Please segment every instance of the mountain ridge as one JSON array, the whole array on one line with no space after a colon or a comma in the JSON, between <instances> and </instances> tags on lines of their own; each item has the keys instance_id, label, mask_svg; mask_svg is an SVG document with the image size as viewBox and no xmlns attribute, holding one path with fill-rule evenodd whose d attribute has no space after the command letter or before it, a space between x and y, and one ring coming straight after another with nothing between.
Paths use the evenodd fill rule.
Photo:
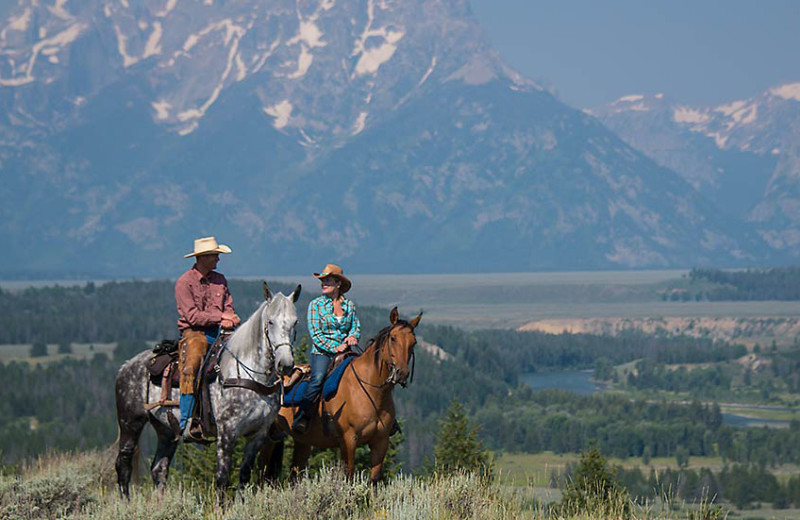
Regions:
<instances>
[{"instance_id":1,"label":"mountain ridge","mask_svg":"<svg viewBox=\"0 0 800 520\"><path fill-rule=\"evenodd\" d=\"M78 5L21 0L0 34L0 105L8 109L0 124L0 168L11 181L0 186L0 196L16 203L0 209L0 239L23 245L10 253L7 273L52 272L71 264L104 276L123 276L130 267L143 276L161 276L181 269L183 251L195 236L216 235L241 253L225 260L231 272L290 274L335 260L361 272L450 272L742 265L775 261L775 255L750 225L728 220L685 179L629 146L590 116L566 105L508 67L487 43L465 0L430 0L413 4L386 1L291 3L146 1L139 4L93 0Z\"/></svg>"}]
</instances>

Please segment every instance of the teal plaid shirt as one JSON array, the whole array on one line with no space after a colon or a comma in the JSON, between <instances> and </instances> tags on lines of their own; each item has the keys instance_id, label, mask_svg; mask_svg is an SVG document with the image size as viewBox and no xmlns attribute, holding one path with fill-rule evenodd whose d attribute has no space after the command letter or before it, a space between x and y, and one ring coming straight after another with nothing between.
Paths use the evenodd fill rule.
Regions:
<instances>
[{"instance_id":1,"label":"teal plaid shirt","mask_svg":"<svg viewBox=\"0 0 800 520\"><path fill-rule=\"evenodd\" d=\"M347 337L352 336L360 340L360 322L356 314L355 305L348 298L343 298L342 305L344 315L340 321L335 317L333 309L333 301L323 294L311 301L308 308L307 319L308 327L313 345L312 351L325 354L333 354L338 346L342 344Z\"/></svg>"}]
</instances>

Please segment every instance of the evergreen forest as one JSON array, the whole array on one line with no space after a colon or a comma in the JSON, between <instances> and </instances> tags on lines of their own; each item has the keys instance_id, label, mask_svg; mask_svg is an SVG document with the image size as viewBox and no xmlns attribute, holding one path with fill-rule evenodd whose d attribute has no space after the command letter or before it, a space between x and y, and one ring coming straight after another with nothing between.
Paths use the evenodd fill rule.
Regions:
<instances>
[{"instance_id":1,"label":"evergreen forest","mask_svg":"<svg viewBox=\"0 0 800 520\"><path fill-rule=\"evenodd\" d=\"M744 367L738 360L749 352L743 345L665 334L648 335L631 332L618 336L607 336L490 330L470 331L428 323L419 326L414 379L407 389L397 388L394 393L405 436L396 456L404 472L422 472L436 458L437 430L455 399L475 428L476 442L496 453L577 453L596 448L608 457L648 459L652 457L720 457L726 468L718 473L689 470L649 474L617 468L617 477L629 489L644 497L674 480L672 490L691 497L712 486L717 495L742 506L757 501L769 501L778 507L800 506L800 475L776 481L768 469L787 464L800 465L800 422L793 421L785 428L737 428L724 423L719 402L734 400L792 406L800 396L800 349L766 349L758 354L765 368ZM113 388L117 369L125 360L161 339L177 337L171 281L134 281L72 287L53 287L0 292L0 344L58 344L58 356L31 357L0 364L0 461L7 470L42 453L105 448L117 438ZM534 391L522 382L522 375L565 370L595 370L595 376L619 390L584 396L557 390ZM263 298L260 281L231 280L230 287L238 312L246 318ZM359 305L364 339L372 336L388 324L389 310ZM72 343L115 342L112 356L99 352L83 360L70 356ZM305 292L298 303L298 345L307 345L304 309L312 296ZM741 479L757 480L770 489L757 496ZM273 291L291 292L293 286L270 282ZM419 309L400 309L401 315L411 317ZM440 347L447 356L435 355L429 345ZM569 469L553 481L568 477Z\"/></svg>"}]
</instances>

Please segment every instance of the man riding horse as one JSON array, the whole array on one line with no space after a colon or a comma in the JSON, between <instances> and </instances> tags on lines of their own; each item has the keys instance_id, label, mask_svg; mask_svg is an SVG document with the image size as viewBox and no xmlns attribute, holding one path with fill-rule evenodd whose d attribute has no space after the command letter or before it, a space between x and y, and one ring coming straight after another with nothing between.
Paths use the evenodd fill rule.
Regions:
<instances>
[{"instance_id":1,"label":"man riding horse","mask_svg":"<svg viewBox=\"0 0 800 520\"><path fill-rule=\"evenodd\" d=\"M180 398L180 419L179 428L186 440L200 440L202 436L199 430L194 430L189 426L195 400L194 394L196 376L210 345L214 343L221 329L232 329L239 325L241 320L234 310L232 297L228 289L226 277L215 270L221 253L230 253L231 249L227 245L217 243L215 237L207 237L194 240L194 251L184 258L195 258L195 264L178 279L175 285L175 296L179 317L177 323L182 335L179 346Z\"/></svg>"}]
</instances>

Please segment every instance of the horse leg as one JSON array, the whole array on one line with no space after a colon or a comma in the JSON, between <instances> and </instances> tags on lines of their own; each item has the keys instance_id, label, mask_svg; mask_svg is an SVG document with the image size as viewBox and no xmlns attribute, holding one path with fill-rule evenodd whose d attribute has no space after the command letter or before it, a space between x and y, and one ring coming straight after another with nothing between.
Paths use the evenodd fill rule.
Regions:
<instances>
[{"instance_id":1,"label":"horse leg","mask_svg":"<svg viewBox=\"0 0 800 520\"><path fill-rule=\"evenodd\" d=\"M256 461L257 456L266 442L267 438L266 434L255 436L247 442L243 456L242 463L240 468L239 483L239 489L243 489L250 481L253 467Z\"/></svg>"},{"instance_id":2,"label":"horse leg","mask_svg":"<svg viewBox=\"0 0 800 520\"><path fill-rule=\"evenodd\" d=\"M232 455L235 444L235 436L228 432L227 429L222 429L218 432L217 447L217 462L215 474L215 484L217 491L221 494L226 490L230 483L230 478L232 459Z\"/></svg>"},{"instance_id":3,"label":"horse leg","mask_svg":"<svg viewBox=\"0 0 800 520\"><path fill-rule=\"evenodd\" d=\"M157 438L157 448L150 468L151 476L156 487L161 491L164 489L168 475L170 465L176 451L179 441L175 439L175 435L171 428L154 419L151 422L156 430Z\"/></svg>"},{"instance_id":4,"label":"horse leg","mask_svg":"<svg viewBox=\"0 0 800 520\"><path fill-rule=\"evenodd\" d=\"M293 483L297 481L306 467L311 453L312 445L301 443L295 439L290 473L290 481Z\"/></svg>"},{"instance_id":5,"label":"horse leg","mask_svg":"<svg viewBox=\"0 0 800 520\"><path fill-rule=\"evenodd\" d=\"M350 433L345 433L343 436L341 446L341 453L345 468L346 475L349 480L352 480L355 472L355 453L357 445L357 442L354 434Z\"/></svg>"},{"instance_id":6,"label":"horse leg","mask_svg":"<svg viewBox=\"0 0 800 520\"><path fill-rule=\"evenodd\" d=\"M270 485L274 485L280 476L283 468L283 459L285 440L273 441L268 438L261 450L258 456L256 466L258 475Z\"/></svg>"},{"instance_id":7,"label":"horse leg","mask_svg":"<svg viewBox=\"0 0 800 520\"><path fill-rule=\"evenodd\" d=\"M136 418L130 421L122 419L118 420L119 428L118 453L115 464L118 480L118 485L122 498L129 498L129 486L131 478L133 460L136 453L137 444L142 431L147 421L142 418Z\"/></svg>"},{"instance_id":8,"label":"horse leg","mask_svg":"<svg viewBox=\"0 0 800 520\"><path fill-rule=\"evenodd\" d=\"M374 487L382 479L382 470L386 454L390 443L388 435L384 436L377 435L370 443L371 475L371 481Z\"/></svg>"}]
</instances>

